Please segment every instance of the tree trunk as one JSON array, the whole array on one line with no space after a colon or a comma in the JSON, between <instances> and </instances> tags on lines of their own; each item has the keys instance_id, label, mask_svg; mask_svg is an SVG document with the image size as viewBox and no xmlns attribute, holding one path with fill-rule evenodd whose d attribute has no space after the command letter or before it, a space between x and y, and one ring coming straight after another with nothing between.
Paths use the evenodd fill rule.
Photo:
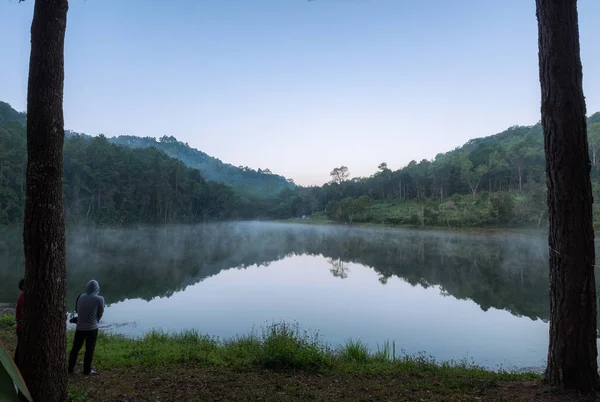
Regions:
<instances>
[{"instance_id":1,"label":"tree trunk","mask_svg":"<svg viewBox=\"0 0 600 402\"><path fill-rule=\"evenodd\" d=\"M472 184L470 183L472 182L469 182L469 186L473 196L476 196L477 188L477 186Z\"/></svg>"},{"instance_id":2,"label":"tree trunk","mask_svg":"<svg viewBox=\"0 0 600 402\"><path fill-rule=\"evenodd\" d=\"M27 107L27 144L26 199L23 237L26 266L22 347L24 351L21 355L20 368L34 401L66 401L67 391L66 338L66 275L65 230L62 185L64 128L63 107L64 57L64 43L68 0L36 0L32 24Z\"/></svg>"},{"instance_id":3,"label":"tree trunk","mask_svg":"<svg viewBox=\"0 0 600 402\"><path fill-rule=\"evenodd\" d=\"M594 267L595 260L594 233L592 222L592 192L590 178L590 164L586 131L586 110L582 86L582 68L580 57L577 5L577 0L536 0L539 40L539 73L541 88L541 111L546 157L546 171L548 191L550 256L549 263L550 295L550 338L545 381L552 385L584 391L595 390L598 385L596 333L596 297Z\"/></svg>"}]
</instances>

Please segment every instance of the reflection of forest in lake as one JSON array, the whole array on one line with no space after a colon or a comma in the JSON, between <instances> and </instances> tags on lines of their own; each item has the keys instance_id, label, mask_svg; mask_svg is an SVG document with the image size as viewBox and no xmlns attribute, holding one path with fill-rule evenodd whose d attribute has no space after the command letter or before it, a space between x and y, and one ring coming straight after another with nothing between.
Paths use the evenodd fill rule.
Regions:
<instances>
[{"instance_id":1,"label":"reflection of forest in lake","mask_svg":"<svg viewBox=\"0 0 600 402\"><path fill-rule=\"evenodd\" d=\"M332 275L343 279L352 275L347 262L357 263L374 268L383 287L390 276L396 276L413 285L430 286L439 285L443 293L459 299L473 299L484 311L492 307L536 319L547 319L549 315L546 238L523 235L484 235L441 233L262 223L227 223L221 224L113 229L76 228L68 231L68 278L69 300L92 278L99 280L107 303L137 298L149 300L157 296L169 296L195 283L226 269L268 264L293 254L321 255L329 260ZM0 276L1 302L13 302L18 295L17 283L24 270L20 231L3 228L0 234L4 240L0 246Z\"/></svg>"}]
</instances>

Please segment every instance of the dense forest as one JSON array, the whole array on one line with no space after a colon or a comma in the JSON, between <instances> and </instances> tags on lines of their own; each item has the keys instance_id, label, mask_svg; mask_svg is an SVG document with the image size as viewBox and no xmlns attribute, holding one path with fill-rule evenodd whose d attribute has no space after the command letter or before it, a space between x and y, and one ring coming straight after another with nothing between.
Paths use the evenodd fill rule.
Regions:
<instances>
[{"instance_id":1,"label":"dense forest","mask_svg":"<svg viewBox=\"0 0 600 402\"><path fill-rule=\"evenodd\" d=\"M67 219L70 223L92 222L98 224L126 224L142 222L150 223L201 222L212 220L245 219L266 216L267 212L262 202L250 196L244 195L225 184L205 180L200 171L187 167L181 162L152 147L135 149L112 144L102 135L95 137L71 135L64 142L64 202ZM22 221L25 200L26 137L25 126L20 121L6 121L0 124L0 224L8 224Z\"/></svg>"},{"instance_id":2,"label":"dense forest","mask_svg":"<svg viewBox=\"0 0 600 402\"><path fill-rule=\"evenodd\" d=\"M312 215L319 211L326 212L315 215L344 223L369 222L418 226L519 226L540 227L547 222L546 209L545 160L542 127L540 123L532 126L514 126L501 133L488 137L474 139L450 152L438 154L433 160L412 161L404 168L394 171L390 170L385 162L380 164L376 173L369 177L349 178L350 173L344 165L331 171L331 181L321 187L299 188L292 190L284 190L279 197L276 212L280 217L291 216ZM592 165L592 177L596 199L600 198L600 112L588 117L588 132ZM600 216L600 211L596 211L596 216Z\"/></svg>"},{"instance_id":3,"label":"dense forest","mask_svg":"<svg viewBox=\"0 0 600 402\"><path fill-rule=\"evenodd\" d=\"M18 112L15 110L7 103L0 101L0 125L4 122L17 122L25 124L26 120L26 114L22 112Z\"/></svg>"},{"instance_id":4,"label":"dense forest","mask_svg":"<svg viewBox=\"0 0 600 402\"><path fill-rule=\"evenodd\" d=\"M306 187L296 186L293 181L265 170L228 165L169 136L159 138L124 136L110 138L67 132L64 148L64 193L67 218L72 222L88 221L99 224L162 223L191 223L218 220L268 218L284 219L305 216L347 223L368 222L414 226L441 226L454 227L499 226L544 227L547 221L546 210L545 165L542 128L539 123L532 126L514 126L496 135L474 139L450 152L438 154L433 160L414 161L394 172L383 161L371 177L350 178L349 169L343 166L331 170L331 181L322 186ZM24 208L26 152L25 114L0 101L0 224L21 222ZM600 197L600 112L588 117L588 130L595 197Z\"/></svg>"},{"instance_id":5,"label":"dense forest","mask_svg":"<svg viewBox=\"0 0 600 402\"><path fill-rule=\"evenodd\" d=\"M209 180L230 185L244 193L260 198L267 198L278 194L284 189L295 188L294 182L271 172L269 168L255 170L246 166L235 167L196 149L192 148L186 143L181 142L172 136L164 136L157 140L151 137L120 136L108 139L114 144L137 148L144 148L153 147L174 158L181 160L186 166L200 170L205 178Z\"/></svg>"}]
</instances>

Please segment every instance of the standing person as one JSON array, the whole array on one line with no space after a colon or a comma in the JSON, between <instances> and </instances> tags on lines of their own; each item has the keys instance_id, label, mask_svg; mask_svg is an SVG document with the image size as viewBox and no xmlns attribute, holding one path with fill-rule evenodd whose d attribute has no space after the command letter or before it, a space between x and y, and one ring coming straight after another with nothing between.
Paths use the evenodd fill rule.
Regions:
<instances>
[{"instance_id":1,"label":"standing person","mask_svg":"<svg viewBox=\"0 0 600 402\"><path fill-rule=\"evenodd\" d=\"M18 368L19 365L19 346L21 335L21 321L23 308L24 298L24 279L21 279L18 286L21 291L20 295L17 301L16 312L15 316L16 322L16 326L17 344L15 350L14 357L14 361Z\"/></svg>"},{"instance_id":2,"label":"standing person","mask_svg":"<svg viewBox=\"0 0 600 402\"><path fill-rule=\"evenodd\" d=\"M70 353L68 369L69 373L73 373L79 353L85 341L84 369L83 375L95 374L91 367L98 333L99 322L104 312L104 298L98 295L99 291L99 286L98 282L94 280L90 280L85 288L85 292L79 296L76 302L76 311L78 315L77 324L73 345Z\"/></svg>"}]
</instances>

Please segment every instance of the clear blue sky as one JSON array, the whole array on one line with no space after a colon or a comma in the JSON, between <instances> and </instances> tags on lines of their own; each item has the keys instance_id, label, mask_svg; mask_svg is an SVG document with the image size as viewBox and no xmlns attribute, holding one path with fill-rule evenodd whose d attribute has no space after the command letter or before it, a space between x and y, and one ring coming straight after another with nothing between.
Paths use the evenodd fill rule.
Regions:
<instances>
[{"instance_id":1,"label":"clear blue sky","mask_svg":"<svg viewBox=\"0 0 600 402\"><path fill-rule=\"evenodd\" d=\"M66 45L65 127L90 134L153 136L171 135L226 162L258 168L268 168L304 184L322 184L333 167L347 165L354 176L372 174L381 161L396 169L415 159L432 158L473 138L494 134L514 124L533 124L539 120L539 88L537 68L537 30L534 0L313 0L70 0ZM34 1L0 0L0 98L25 111L30 27ZM600 110L600 1L579 0L579 11L585 95L589 114Z\"/></svg>"}]
</instances>

